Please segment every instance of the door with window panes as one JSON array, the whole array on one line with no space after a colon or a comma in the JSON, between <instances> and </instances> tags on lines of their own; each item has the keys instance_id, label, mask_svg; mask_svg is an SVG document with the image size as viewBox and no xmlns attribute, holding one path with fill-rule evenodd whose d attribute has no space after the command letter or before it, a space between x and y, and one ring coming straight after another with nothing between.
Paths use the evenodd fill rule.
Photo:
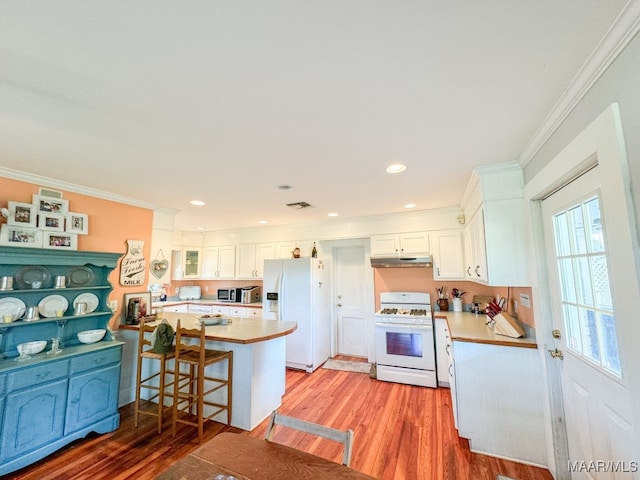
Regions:
<instances>
[{"instance_id":1,"label":"door with window panes","mask_svg":"<svg viewBox=\"0 0 640 480\"><path fill-rule=\"evenodd\" d=\"M610 255L598 168L596 167L553 194L542 202L542 207L554 324L558 337L555 350L549 352L559 363L570 460L570 466L557 466L562 470L569 468L573 479L619 478L613 474L585 467L582 462L601 461L617 462L636 458L632 449L631 400L624 379L624 366L621 362L613 291L615 284L610 277L608 265Z\"/></svg>"}]
</instances>

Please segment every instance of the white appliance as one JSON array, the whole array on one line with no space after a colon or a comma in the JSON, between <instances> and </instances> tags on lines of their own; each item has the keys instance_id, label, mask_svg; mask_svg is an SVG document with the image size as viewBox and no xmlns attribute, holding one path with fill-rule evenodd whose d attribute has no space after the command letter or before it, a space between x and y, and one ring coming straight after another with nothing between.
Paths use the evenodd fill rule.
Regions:
<instances>
[{"instance_id":1,"label":"white appliance","mask_svg":"<svg viewBox=\"0 0 640 480\"><path fill-rule=\"evenodd\" d=\"M380 297L381 308L375 315L375 337L377 372L377 378L380 380L436 388L437 386L434 339L430 297L430 293L414 292L381 292Z\"/></svg>"},{"instance_id":2,"label":"white appliance","mask_svg":"<svg viewBox=\"0 0 640 480\"><path fill-rule=\"evenodd\" d=\"M197 300L201 298L201 286L181 286L178 295L180 300Z\"/></svg>"},{"instance_id":3,"label":"white appliance","mask_svg":"<svg viewBox=\"0 0 640 480\"><path fill-rule=\"evenodd\" d=\"M297 330L286 337L286 367L303 370L311 373L328 359L330 354L330 324L328 279L328 273L322 261L315 258L297 258L299 259L264 260L263 287L263 319L268 320L290 321L297 322Z\"/></svg>"}]
</instances>

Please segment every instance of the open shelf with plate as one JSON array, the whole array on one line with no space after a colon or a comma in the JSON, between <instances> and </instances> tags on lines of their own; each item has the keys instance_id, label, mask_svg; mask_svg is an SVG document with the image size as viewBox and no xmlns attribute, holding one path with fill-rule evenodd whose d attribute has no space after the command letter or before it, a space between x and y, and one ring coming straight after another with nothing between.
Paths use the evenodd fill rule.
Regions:
<instances>
[{"instance_id":1,"label":"open shelf with plate","mask_svg":"<svg viewBox=\"0 0 640 480\"><path fill-rule=\"evenodd\" d=\"M122 342L115 341L107 327L114 313L108 307L108 297L113 288L108 278L122 254L99 252L65 251L16 247L0 247L0 285L6 288L0 290L0 477L37 461L65 445L92 432L103 433L115 430L119 426L118 399L122 351ZM19 358L18 345L35 341L47 341L44 351ZM104 337L94 343L85 344L78 341L78 331L106 329Z\"/></svg>"}]
</instances>

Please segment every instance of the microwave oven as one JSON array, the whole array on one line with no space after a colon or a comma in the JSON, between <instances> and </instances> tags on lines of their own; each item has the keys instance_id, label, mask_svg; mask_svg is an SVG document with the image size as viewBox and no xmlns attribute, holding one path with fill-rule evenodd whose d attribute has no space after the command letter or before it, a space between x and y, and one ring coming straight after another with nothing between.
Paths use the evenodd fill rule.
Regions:
<instances>
[{"instance_id":1,"label":"microwave oven","mask_svg":"<svg viewBox=\"0 0 640 480\"><path fill-rule=\"evenodd\" d=\"M217 289L217 300L223 302L240 302L242 294L242 288L226 288L224 289Z\"/></svg>"}]
</instances>

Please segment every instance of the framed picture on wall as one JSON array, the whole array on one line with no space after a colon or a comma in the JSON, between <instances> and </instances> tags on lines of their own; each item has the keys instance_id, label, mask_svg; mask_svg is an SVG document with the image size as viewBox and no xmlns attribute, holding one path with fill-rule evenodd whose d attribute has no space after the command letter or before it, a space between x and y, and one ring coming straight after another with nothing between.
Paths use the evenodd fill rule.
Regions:
<instances>
[{"instance_id":1,"label":"framed picture on wall","mask_svg":"<svg viewBox=\"0 0 640 480\"><path fill-rule=\"evenodd\" d=\"M68 211L68 200L34 194L32 203L36 206L38 213L47 213L66 214Z\"/></svg>"},{"instance_id":2,"label":"framed picture on wall","mask_svg":"<svg viewBox=\"0 0 640 480\"><path fill-rule=\"evenodd\" d=\"M38 216L38 226L41 230L52 231L64 232L65 228L65 216L61 214L51 213L40 213Z\"/></svg>"},{"instance_id":3,"label":"framed picture on wall","mask_svg":"<svg viewBox=\"0 0 640 480\"><path fill-rule=\"evenodd\" d=\"M23 247L40 248L42 245L42 233L39 229L4 224L0 230L0 244L14 246Z\"/></svg>"},{"instance_id":4,"label":"framed picture on wall","mask_svg":"<svg viewBox=\"0 0 640 480\"><path fill-rule=\"evenodd\" d=\"M44 237L42 243L42 247L46 248L68 250L77 250L77 235L64 232L49 232L47 231L42 233L44 233Z\"/></svg>"},{"instance_id":5,"label":"framed picture on wall","mask_svg":"<svg viewBox=\"0 0 640 480\"><path fill-rule=\"evenodd\" d=\"M86 214L71 212L66 213L66 231L70 233L81 234L88 234L88 215Z\"/></svg>"},{"instance_id":6,"label":"framed picture on wall","mask_svg":"<svg viewBox=\"0 0 640 480\"><path fill-rule=\"evenodd\" d=\"M35 205L21 202L9 201L8 204L9 216L7 219L7 224L10 225L34 228L37 226L37 213Z\"/></svg>"},{"instance_id":7,"label":"framed picture on wall","mask_svg":"<svg viewBox=\"0 0 640 480\"><path fill-rule=\"evenodd\" d=\"M151 293L147 291L148 292L132 293L128 293L124 295L124 305L123 303L124 321L125 324L138 324L141 318L151 314Z\"/></svg>"}]
</instances>

